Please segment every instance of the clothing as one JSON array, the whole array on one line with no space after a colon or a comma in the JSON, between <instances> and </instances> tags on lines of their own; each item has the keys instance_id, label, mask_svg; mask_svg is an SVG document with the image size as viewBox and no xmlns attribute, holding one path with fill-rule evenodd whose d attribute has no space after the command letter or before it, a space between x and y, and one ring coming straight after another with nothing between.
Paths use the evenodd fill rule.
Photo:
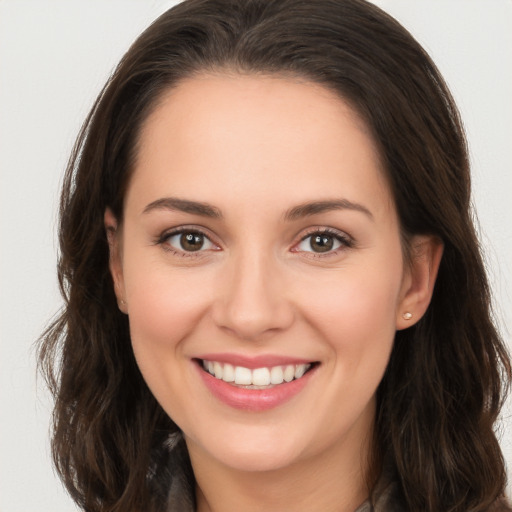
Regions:
<instances>
[{"instance_id":1,"label":"clothing","mask_svg":"<svg viewBox=\"0 0 512 512\"><path fill-rule=\"evenodd\" d=\"M193 490L188 482L179 475L177 478L173 478L169 499L167 512L194 512L195 508L193 494ZM394 484L388 483L379 491L373 494L374 498L373 500L368 499L353 512L406 512L400 507L399 507L394 499ZM376 490L381 482L378 482ZM373 505L371 501L375 501Z\"/></svg>"},{"instance_id":2,"label":"clothing","mask_svg":"<svg viewBox=\"0 0 512 512\"><path fill-rule=\"evenodd\" d=\"M195 492L192 472L185 444L180 434L175 434L170 439L167 446L171 455L169 467L171 483L167 501L167 512L195 512ZM385 467L369 498L353 512L408 512L401 506L397 493L397 484L389 465ZM512 512L512 508L504 498L495 502L494 506L487 512Z\"/></svg>"},{"instance_id":3,"label":"clothing","mask_svg":"<svg viewBox=\"0 0 512 512\"><path fill-rule=\"evenodd\" d=\"M170 490L168 498L167 512L195 512L195 492L193 483L184 468L184 457L187 452L180 434L176 434L170 440L168 446L173 456L171 459L171 473L172 477ZM371 497L358 507L354 512L407 512L397 504L395 493L396 486L390 477L388 472L383 472L372 493Z\"/></svg>"}]
</instances>

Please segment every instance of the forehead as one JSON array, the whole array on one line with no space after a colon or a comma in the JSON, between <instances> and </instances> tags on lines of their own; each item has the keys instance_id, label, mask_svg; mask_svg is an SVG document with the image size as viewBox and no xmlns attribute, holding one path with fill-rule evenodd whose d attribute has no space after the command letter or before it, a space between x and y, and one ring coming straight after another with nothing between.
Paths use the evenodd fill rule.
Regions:
<instances>
[{"instance_id":1,"label":"forehead","mask_svg":"<svg viewBox=\"0 0 512 512\"><path fill-rule=\"evenodd\" d=\"M221 128L233 128L242 125L247 136L252 135L261 142L270 135L266 128L273 128L286 122L295 123L296 132L287 132L296 137L301 131L304 136L313 134L308 128L316 128L320 122L326 129L335 125L339 128L341 118L350 118L351 129L356 130L366 137L373 147L372 138L366 124L348 102L326 87L297 77L275 75L227 74L199 74L179 82L173 87L162 94L142 128L141 139L145 142L154 135L154 130L165 124L169 127L171 122L179 135L223 135ZM187 133L187 128L194 125L193 134Z\"/></svg>"},{"instance_id":2,"label":"forehead","mask_svg":"<svg viewBox=\"0 0 512 512\"><path fill-rule=\"evenodd\" d=\"M347 102L331 91L317 84L297 79L279 77L246 75L199 75L181 82L164 94L142 127L135 168L130 189L139 188L138 197L148 192L147 202L157 194L184 195L211 202L214 189L219 200L223 198L222 191L226 187L247 197L247 192L273 195L277 190L282 203L284 190L290 203L310 200L310 195L325 196L337 185L340 193L356 198L363 189L372 194L378 194L389 203L389 192L374 141L362 119Z\"/></svg>"}]
</instances>

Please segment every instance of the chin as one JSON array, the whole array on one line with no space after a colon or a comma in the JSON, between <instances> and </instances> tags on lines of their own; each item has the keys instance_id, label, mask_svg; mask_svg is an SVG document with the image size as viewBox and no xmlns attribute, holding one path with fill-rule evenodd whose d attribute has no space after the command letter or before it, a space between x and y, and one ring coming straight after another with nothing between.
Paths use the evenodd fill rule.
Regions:
<instances>
[{"instance_id":1,"label":"chin","mask_svg":"<svg viewBox=\"0 0 512 512\"><path fill-rule=\"evenodd\" d=\"M255 445L249 449L230 451L225 451L221 454L215 454L216 458L220 459L223 464L234 470L244 472L265 472L274 471L288 467L297 461L297 452L279 452L267 450L259 445Z\"/></svg>"},{"instance_id":2,"label":"chin","mask_svg":"<svg viewBox=\"0 0 512 512\"><path fill-rule=\"evenodd\" d=\"M296 463L302 451L298 442L288 436L287 442L283 442L283 436L271 433L253 432L250 436L247 432L243 435L231 435L219 436L215 439L209 438L207 445L199 442L195 442L186 437L187 444L192 457L194 452L208 453L209 458L216 460L225 466L237 471L248 472L261 472L278 470Z\"/></svg>"}]
</instances>

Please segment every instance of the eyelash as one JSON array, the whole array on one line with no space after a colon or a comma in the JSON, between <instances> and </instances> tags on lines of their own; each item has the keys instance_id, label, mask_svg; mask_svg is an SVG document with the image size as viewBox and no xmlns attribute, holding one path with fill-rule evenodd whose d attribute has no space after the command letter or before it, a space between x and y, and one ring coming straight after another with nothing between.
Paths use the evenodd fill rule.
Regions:
<instances>
[{"instance_id":1,"label":"eyelash","mask_svg":"<svg viewBox=\"0 0 512 512\"><path fill-rule=\"evenodd\" d=\"M341 251L355 247L355 240L343 232L330 228L310 228L306 234L301 238L299 243L295 244L294 248L301 244L301 243L314 236L326 236L335 239L340 245L337 249L326 251L325 253L321 253L312 251L300 251L292 249L293 252L305 252L309 258L325 258L335 256Z\"/></svg>"},{"instance_id":2,"label":"eyelash","mask_svg":"<svg viewBox=\"0 0 512 512\"><path fill-rule=\"evenodd\" d=\"M331 228L310 228L306 234L302 237L298 243L295 243L291 251L294 252L302 252L308 254L308 258L325 258L339 254L339 251L354 247L355 243L351 237L344 233ZM190 251L178 250L169 244L169 239L175 236L185 234L198 235L202 237L215 247L218 247L205 232L196 228L188 228L184 226L173 230L164 232L155 240L155 244L160 245L167 251L178 256L191 258L204 256L205 250ZM300 251L296 249L300 244L315 235L320 236L326 236L335 239L341 246L333 250L329 250L324 253L309 251Z\"/></svg>"},{"instance_id":3,"label":"eyelash","mask_svg":"<svg viewBox=\"0 0 512 512\"><path fill-rule=\"evenodd\" d=\"M174 255L182 257L195 258L203 256L205 251L200 249L196 251L186 251L177 249L170 245L169 239L175 236L185 234L198 235L202 237L215 247L217 246L206 233L199 229L195 228L188 228L185 226L173 230L164 232L159 236L155 242L157 245L161 245L163 249Z\"/></svg>"}]
</instances>

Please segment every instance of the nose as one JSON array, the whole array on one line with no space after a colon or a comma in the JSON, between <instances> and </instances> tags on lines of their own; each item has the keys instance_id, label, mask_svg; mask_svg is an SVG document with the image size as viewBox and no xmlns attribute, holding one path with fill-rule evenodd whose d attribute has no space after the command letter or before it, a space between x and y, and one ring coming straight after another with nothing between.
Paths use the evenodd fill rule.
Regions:
<instances>
[{"instance_id":1,"label":"nose","mask_svg":"<svg viewBox=\"0 0 512 512\"><path fill-rule=\"evenodd\" d=\"M232 257L220 278L221 282L216 294L216 298L213 308L213 318L218 327L244 340L251 340L256 341L265 339L269 334L285 330L294 322L294 308L288 296L283 272L278 263L271 256L252 251L247 254Z\"/></svg>"}]
</instances>

